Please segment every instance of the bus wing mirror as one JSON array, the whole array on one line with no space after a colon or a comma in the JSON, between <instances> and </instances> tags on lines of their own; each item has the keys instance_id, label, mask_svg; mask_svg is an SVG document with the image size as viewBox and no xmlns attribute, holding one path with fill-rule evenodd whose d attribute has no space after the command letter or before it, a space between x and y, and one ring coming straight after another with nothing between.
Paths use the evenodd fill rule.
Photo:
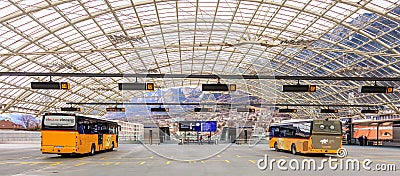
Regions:
<instances>
[{"instance_id":1,"label":"bus wing mirror","mask_svg":"<svg viewBox=\"0 0 400 176\"><path fill-rule=\"evenodd\" d=\"M118 131L121 131L121 125L118 125Z\"/></svg>"}]
</instances>

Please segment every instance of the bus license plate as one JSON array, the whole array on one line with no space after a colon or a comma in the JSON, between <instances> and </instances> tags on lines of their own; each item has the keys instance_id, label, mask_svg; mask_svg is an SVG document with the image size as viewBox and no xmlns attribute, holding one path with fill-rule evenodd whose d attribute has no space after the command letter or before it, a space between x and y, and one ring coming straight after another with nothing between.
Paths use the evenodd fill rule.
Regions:
<instances>
[{"instance_id":1,"label":"bus license plate","mask_svg":"<svg viewBox=\"0 0 400 176\"><path fill-rule=\"evenodd\" d=\"M63 148L63 146L55 146L55 148Z\"/></svg>"}]
</instances>

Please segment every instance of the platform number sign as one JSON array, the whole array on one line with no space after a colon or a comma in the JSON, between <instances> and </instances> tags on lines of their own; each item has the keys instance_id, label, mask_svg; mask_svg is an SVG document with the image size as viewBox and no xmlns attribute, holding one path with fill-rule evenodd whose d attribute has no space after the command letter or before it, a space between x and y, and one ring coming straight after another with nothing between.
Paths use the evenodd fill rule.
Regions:
<instances>
[{"instance_id":1,"label":"platform number sign","mask_svg":"<svg viewBox=\"0 0 400 176\"><path fill-rule=\"evenodd\" d=\"M310 85L309 92L315 92L316 90L316 85Z\"/></svg>"},{"instance_id":2,"label":"platform number sign","mask_svg":"<svg viewBox=\"0 0 400 176\"><path fill-rule=\"evenodd\" d=\"M66 90L70 90L70 84L66 82L62 82L60 83L61 85L61 89Z\"/></svg>"},{"instance_id":3,"label":"platform number sign","mask_svg":"<svg viewBox=\"0 0 400 176\"><path fill-rule=\"evenodd\" d=\"M154 89L154 83L147 83L146 85L146 89L150 91L153 91Z\"/></svg>"},{"instance_id":4,"label":"platform number sign","mask_svg":"<svg viewBox=\"0 0 400 176\"><path fill-rule=\"evenodd\" d=\"M387 89L387 93L393 93L393 87L388 87Z\"/></svg>"},{"instance_id":5,"label":"platform number sign","mask_svg":"<svg viewBox=\"0 0 400 176\"><path fill-rule=\"evenodd\" d=\"M229 90L232 91L236 91L236 84L230 84L229 86Z\"/></svg>"}]
</instances>

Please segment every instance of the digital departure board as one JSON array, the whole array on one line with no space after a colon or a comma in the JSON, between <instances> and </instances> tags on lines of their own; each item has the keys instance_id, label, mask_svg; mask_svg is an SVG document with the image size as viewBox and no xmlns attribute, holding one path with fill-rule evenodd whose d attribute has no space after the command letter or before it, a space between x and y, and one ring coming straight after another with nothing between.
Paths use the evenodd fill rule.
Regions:
<instances>
[{"instance_id":1,"label":"digital departure board","mask_svg":"<svg viewBox=\"0 0 400 176\"><path fill-rule=\"evenodd\" d=\"M236 91L236 84L202 84L202 91Z\"/></svg>"},{"instance_id":2,"label":"digital departure board","mask_svg":"<svg viewBox=\"0 0 400 176\"><path fill-rule=\"evenodd\" d=\"M81 108L67 107L63 108L61 108L61 111L81 111Z\"/></svg>"},{"instance_id":3,"label":"digital departure board","mask_svg":"<svg viewBox=\"0 0 400 176\"><path fill-rule=\"evenodd\" d=\"M316 85L283 85L282 90L284 92L315 92L316 90Z\"/></svg>"},{"instance_id":4,"label":"digital departure board","mask_svg":"<svg viewBox=\"0 0 400 176\"><path fill-rule=\"evenodd\" d=\"M211 108L194 108L194 112L211 112L214 110Z\"/></svg>"},{"instance_id":5,"label":"digital departure board","mask_svg":"<svg viewBox=\"0 0 400 176\"><path fill-rule=\"evenodd\" d=\"M321 109L321 111L319 112L324 113L338 113L338 110L336 109Z\"/></svg>"},{"instance_id":6,"label":"digital departure board","mask_svg":"<svg viewBox=\"0 0 400 176\"><path fill-rule=\"evenodd\" d=\"M106 111L109 112L125 112L125 108L118 108L112 107L114 108L106 108Z\"/></svg>"},{"instance_id":7,"label":"digital departure board","mask_svg":"<svg viewBox=\"0 0 400 176\"><path fill-rule=\"evenodd\" d=\"M66 82L31 82L31 88L34 89L55 89L70 90L70 84Z\"/></svg>"},{"instance_id":8,"label":"digital departure board","mask_svg":"<svg viewBox=\"0 0 400 176\"><path fill-rule=\"evenodd\" d=\"M368 110L361 110L361 113L367 113L374 114L378 114L379 112L379 110L372 110L366 109Z\"/></svg>"},{"instance_id":9,"label":"digital departure board","mask_svg":"<svg viewBox=\"0 0 400 176\"><path fill-rule=\"evenodd\" d=\"M151 112L169 112L169 108L151 108Z\"/></svg>"},{"instance_id":10,"label":"digital departure board","mask_svg":"<svg viewBox=\"0 0 400 176\"><path fill-rule=\"evenodd\" d=\"M363 86L358 90L362 93L393 93L394 90L393 87L383 86Z\"/></svg>"},{"instance_id":11,"label":"digital departure board","mask_svg":"<svg viewBox=\"0 0 400 176\"><path fill-rule=\"evenodd\" d=\"M150 91L154 90L154 83L118 83L118 89L121 90L150 90Z\"/></svg>"},{"instance_id":12,"label":"digital departure board","mask_svg":"<svg viewBox=\"0 0 400 176\"><path fill-rule=\"evenodd\" d=\"M255 108L237 108L237 112L247 112L254 113L255 112Z\"/></svg>"},{"instance_id":13,"label":"digital departure board","mask_svg":"<svg viewBox=\"0 0 400 176\"><path fill-rule=\"evenodd\" d=\"M296 113L297 111L297 109L279 109L279 112L282 113Z\"/></svg>"}]
</instances>

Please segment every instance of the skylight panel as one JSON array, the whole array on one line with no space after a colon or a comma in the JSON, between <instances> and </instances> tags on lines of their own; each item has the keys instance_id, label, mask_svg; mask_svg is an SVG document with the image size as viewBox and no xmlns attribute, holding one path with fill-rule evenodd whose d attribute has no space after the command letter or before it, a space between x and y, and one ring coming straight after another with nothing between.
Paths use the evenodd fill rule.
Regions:
<instances>
[{"instance_id":1,"label":"skylight panel","mask_svg":"<svg viewBox=\"0 0 400 176\"><path fill-rule=\"evenodd\" d=\"M76 24L77 28L81 31L86 35L94 35L99 34L99 30L100 31L96 24L91 20L87 20Z\"/></svg>"},{"instance_id":2,"label":"skylight panel","mask_svg":"<svg viewBox=\"0 0 400 176\"><path fill-rule=\"evenodd\" d=\"M392 7L394 3L394 2L387 1L383 0L372 0L368 5L367 3L367 7L374 9L378 11L384 11L390 7Z\"/></svg>"},{"instance_id":3,"label":"skylight panel","mask_svg":"<svg viewBox=\"0 0 400 176\"><path fill-rule=\"evenodd\" d=\"M64 9L61 14L61 15L66 17L67 19L71 20L80 18L87 15L86 11L79 5L77 5L72 7L71 7L67 9ZM90 9L86 9L89 11L90 11Z\"/></svg>"},{"instance_id":4,"label":"skylight panel","mask_svg":"<svg viewBox=\"0 0 400 176\"><path fill-rule=\"evenodd\" d=\"M103 36L101 36L94 38L90 39L90 40L95 46L100 48L104 48L109 45L111 45L110 41L108 40L107 39L107 38ZM93 46L89 45L86 47L84 48L88 48L88 49Z\"/></svg>"},{"instance_id":5,"label":"skylight panel","mask_svg":"<svg viewBox=\"0 0 400 176\"><path fill-rule=\"evenodd\" d=\"M3 17L6 17L10 15L15 14L20 12L19 9L10 3L5 1L0 1L0 15L1 13Z\"/></svg>"},{"instance_id":6,"label":"skylight panel","mask_svg":"<svg viewBox=\"0 0 400 176\"><path fill-rule=\"evenodd\" d=\"M302 8L305 6L305 2L304 2L300 0L295 0L293 1L286 1L285 4L297 7ZM318 4L318 6L324 6L322 4Z\"/></svg>"},{"instance_id":7,"label":"skylight panel","mask_svg":"<svg viewBox=\"0 0 400 176\"><path fill-rule=\"evenodd\" d=\"M120 6L131 5L131 2L127 0L108 0L110 3L112 7L116 7ZM133 0L134 3L140 2L144 0Z\"/></svg>"},{"instance_id":8,"label":"skylight panel","mask_svg":"<svg viewBox=\"0 0 400 176\"><path fill-rule=\"evenodd\" d=\"M25 27L25 31L24 33L30 38L32 38L30 39L36 38L42 35L46 34L46 32L48 32L46 29L39 25L35 22L30 22L32 23L29 23L23 26L24 29Z\"/></svg>"},{"instance_id":9,"label":"skylight panel","mask_svg":"<svg viewBox=\"0 0 400 176\"><path fill-rule=\"evenodd\" d=\"M30 86L30 82L38 79L23 77L14 78L16 77L9 77L13 79L8 82L11 83L14 85L21 87L26 87Z\"/></svg>"},{"instance_id":10,"label":"skylight panel","mask_svg":"<svg viewBox=\"0 0 400 176\"><path fill-rule=\"evenodd\" d=\"M16 67L16 69L21 70L26 72L29 71L33 71L31 70L37 66L35 63L33 63L28 62L18 67Z\"/></svg>"},{"instance_id":11,"label":"skylight panel","mask_svg":"<svg viewBox=\"0 0 400 176\"><path fill-rule=\"evenodd\" d=\"M12 49L16 49L25 44L29 42L29 41L24 38L21 37L21 36L17 36L12 39L16 40L10 45L8 47Z\"/></svg>"},{"instance_id":12,"label":"skylight panel","mask_svg":"<svg viewBox=\"0 0 400 176\"><path fill-rule=\"evenodd\" d=\"M22 37L17 35L16 33L9 31L11 32L8 32L2 35L1 38L4 39L1 44L3 46L8 46L12 44L16 41L15 38L21 39Z\"/></svg>"}]
</instances>

